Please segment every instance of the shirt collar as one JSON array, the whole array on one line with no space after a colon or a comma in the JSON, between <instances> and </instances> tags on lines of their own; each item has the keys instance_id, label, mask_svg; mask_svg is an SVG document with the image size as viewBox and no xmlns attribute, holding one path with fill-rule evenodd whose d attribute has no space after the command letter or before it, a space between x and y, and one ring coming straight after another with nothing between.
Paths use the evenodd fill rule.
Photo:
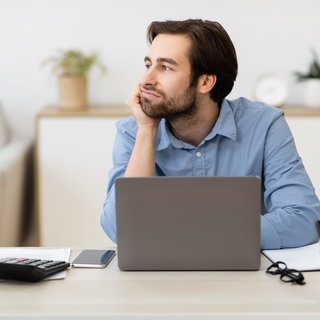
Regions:
<instances>
[{"instance_id":1,"label":"shirt collar","mask_svg":"<svg viewBox=\"0 0 320 320\"><path fill-rule=\"evenodd\" d=\"M221 108L220 113L215 125L204 141L212 140L216 135L221 135L234 140L236 139L236 128L233 110L231 106L230 101L224 99ZM171 144L177 148L183 148L188 149L195 148L190 145L179 140L173 136L168 127L167 121L164 119L162 119L159 125L159 129L158 133L156 150L159 151L167 148Z\"/></svg>"},{"instance_id":2,"label":"shirt collar","mask_svg":"<svg viewBox=\"0 0 320 320\"><path fill-rule=\"evenodd\" d=\"M235 118L234 111L229 100L224 99L221 106L220 113L215 125L212 130L209 134L205 139L206 140L212 139L214 136L218 134L226 137L231 139L232 140L236 140L237 130L236 132Z\"/></svg>"}]
</instances>

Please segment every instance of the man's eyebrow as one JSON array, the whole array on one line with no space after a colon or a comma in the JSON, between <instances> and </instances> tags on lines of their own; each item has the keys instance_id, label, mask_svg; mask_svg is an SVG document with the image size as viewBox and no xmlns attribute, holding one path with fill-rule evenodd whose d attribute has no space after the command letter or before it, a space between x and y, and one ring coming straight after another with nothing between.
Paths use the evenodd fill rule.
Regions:
<instances>
[{"instance_id":1,"label":"man's eyebrow","mask_svg":"<svg viewBox=\"0 0 320 320\"><path fill-rule=\"evenodd\" d=\"M156 62L157 61L159 63L163 63L163 62L171 64L177 66L178 64L174 59L170 58L157 58ZM151 62L151 61L150 57L146 56L144 59L145 62Z\"/></svg>"}]
</instances>

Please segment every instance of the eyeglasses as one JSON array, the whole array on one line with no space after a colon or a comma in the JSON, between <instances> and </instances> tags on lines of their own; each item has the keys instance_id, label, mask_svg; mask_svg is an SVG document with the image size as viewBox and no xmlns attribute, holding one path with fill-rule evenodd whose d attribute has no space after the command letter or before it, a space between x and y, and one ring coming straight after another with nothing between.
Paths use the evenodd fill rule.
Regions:
<instances>
[{"instance_id":1,"label":"eyeglasses","mask_svg":"<svg viewBox=\"0 0 320 320\"><path fill-rule=\"evenodd\" d=\"M303 274L299 271L294 269L288 269L286 264L282 261L274 262L271 266L270 265L266 271L266 273L273 275L278 275L279 273L281 281L294 284L304 285L305 283Z\"/></svg>"}]
</instances>

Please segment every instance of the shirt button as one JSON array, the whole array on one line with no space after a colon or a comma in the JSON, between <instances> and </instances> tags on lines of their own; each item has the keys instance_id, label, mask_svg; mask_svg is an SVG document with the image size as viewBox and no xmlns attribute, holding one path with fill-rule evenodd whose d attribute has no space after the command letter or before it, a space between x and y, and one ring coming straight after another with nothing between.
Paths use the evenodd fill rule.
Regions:
<instances>
[{"instance_id":1,"label":"shirt button","mask_svg":"<svg viewBox=\"0 0 320 320\"><path fill-rule=\"evenodd\" d=\"M197 152L196 155L196 157L200 158L202 155L202 153L201 152Z\"/></svg>"}]
</instances>

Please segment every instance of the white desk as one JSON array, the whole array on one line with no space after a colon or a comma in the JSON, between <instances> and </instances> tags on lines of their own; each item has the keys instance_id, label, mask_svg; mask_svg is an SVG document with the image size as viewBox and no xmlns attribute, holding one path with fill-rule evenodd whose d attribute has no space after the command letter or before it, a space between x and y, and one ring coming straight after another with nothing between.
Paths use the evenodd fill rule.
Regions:
<instances>
[{"instance_id":1,"label":"white desk","mask_svg":"<svg viewBox=\"0 0 320 320\"><path fill-rule=\"evenodd\" d=\"M264 273L270 262L263 256L261 271L247 272L122 272L118 270L116 257L106 269L70 269L65 280L43 281L38 283L0 282L0 319L98 319L137 319L141 320L152 319L195 319L200 320L213 319L226 320L233 319L250 320L273 319L291 319L320 319L320 272L314 272L304 273L307 284L303 286L288 284L281 282L278 276L270 276ZM79 252L73 252L73 256Z\"/></svg>"}]
</instances>

